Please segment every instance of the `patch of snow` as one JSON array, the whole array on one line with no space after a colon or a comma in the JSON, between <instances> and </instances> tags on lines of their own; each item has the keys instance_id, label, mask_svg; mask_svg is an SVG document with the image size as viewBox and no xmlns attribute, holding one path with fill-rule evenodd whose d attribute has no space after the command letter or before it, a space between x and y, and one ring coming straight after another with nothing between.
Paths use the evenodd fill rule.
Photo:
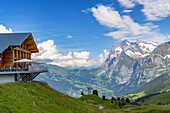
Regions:
<instances>
[{"instance_id":1,"label":"patch of snow","mask_svg":"<svg viewBox=\"0 0 170 113\"><path fill-rule=\"evenodd\" d=\"M151 41L146 41L149 43L153 44L154 46L158 46L159 44L155 42Z\"/></svg>"},{"instance_id":2,"label":"patch of snow","mask_svg":"<svg viewBox=\"0 0 170 113\"><path fill-rule=\"evenodd\" d=\"M129 50L128 50L125 52L128 56L133 57L141 57L143 55L138 51L133 52Z\"/></svg>"},{"instance_id":3,"label":"patch of snow","mask_svg":"<svg viewBox=\"0 0 170 113\"><path fill-rule=\"evenodd\" d=\"M169 58L170 58L170 55L169 54L167 55L164 57L163 56L164 59Z\"/></svg>"},{"instance_id":4,"label":"patch of snow","mask_svg":"<svg viewBox=\"0 0 170 113\"><path fill-rule=\"evenodd\" d=\"M145 57L149 55L149 53L147 54L141 55L141 57Z\"/></svg>"},{"instance_id":5,"label":"patch of snow","mask_svg":"<svg viewBox=\"0 0 170 113\"><path fill-rule=\"evenodd\" d=\"M122 48L118 47L115 49L116 52L121 53L122 52Z\"/></svg>"},{"instance_id":6,"label":"patch of snow","mask_svg":"<svg viewBox=\"0 0 170 113\"><path fill-rule=\"evenodd\" d=\"M151 52L155 49L157 45L150 44L146 43L139 43L140 46L143 51L146 51ZM148 47L149 50L147 50Z\"/></svg>"},{"instance_id":7,"label":"patch of snow","mask_svg":"<svg viewBox=\"0 0 170 113\"><path fill-rule=\"evenodd\" d=\"M153 79L150 78L146 80L146 83L151 81Z\"/></svg>"},{"instance_id":8,"label":"patch of snow","mask_svg":"<svg viewBox=\"0 0 170 113\"><path fill-rule=\"evenodd\" d=\"M130 45L130 43L128 42L125 44Z\"/></svg>"},{"instance_id":9,"label":"patch of snow","mask_svg":"<svg viewBox=\"0 0 170 113\"><path fill-rule=\"evenodd\" d=\"M113 58L117 56L115 54L111 54L110 57L111 60Z\"/></svg>"}]
</instances>

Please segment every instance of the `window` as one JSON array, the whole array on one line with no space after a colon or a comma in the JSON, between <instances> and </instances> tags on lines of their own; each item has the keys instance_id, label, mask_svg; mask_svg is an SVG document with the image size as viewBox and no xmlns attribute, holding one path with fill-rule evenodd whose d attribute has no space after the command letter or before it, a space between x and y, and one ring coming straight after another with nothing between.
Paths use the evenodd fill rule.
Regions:
<instances>
[{"instance_id":1,"label":"window","mask_svg":"<svg viewBox=\"0 0 170 113\"><path fill-rule=\"evenodd\" d=\"M23 52L21 50L21 58L23 58Z\"/></svg>"},{"instance_id":2,"label":"window","mask_svg":"<svg viewBox=\"0 0 170 113\"><path fill-rule=\"evenodd\" d=\"M17 51L17 58L19 58L19 51Z\"/></svg>"},{"instance_id":3,"label":"window","mask_svg":"<svg viewBox=\"0 0 170 113\"><path fill-rule=\"evenodd\" d=\"M23 51L23 59L25 55L25 54Z\"/></svg>"},{"instance_id":4,"label":"window","mask_svg":"<svg viewBox=\"0 0 170 113\"><path fill-rule=\"evenodd\" d=\"M14 50L14 57L18 57L17 56L16 52L18 51Z\"/></svg>"}]
</instances>

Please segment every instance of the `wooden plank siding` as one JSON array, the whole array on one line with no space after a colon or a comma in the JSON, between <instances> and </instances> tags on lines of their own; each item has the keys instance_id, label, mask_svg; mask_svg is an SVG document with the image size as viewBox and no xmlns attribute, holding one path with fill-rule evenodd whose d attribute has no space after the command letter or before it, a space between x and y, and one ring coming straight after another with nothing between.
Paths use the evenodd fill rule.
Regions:
<instances>
[{"instance_id":1,"label":"wooden plank siding","mask_svg":"<svg viewBox=\"0 0 170 113\"><path fill-rule=\"evenodd\" d=\"M13 53L10 47L9 47L2 53L1 58L1 68L5 66L6 67L10 67L13 61Z\"/></svg>"}]
</instances>

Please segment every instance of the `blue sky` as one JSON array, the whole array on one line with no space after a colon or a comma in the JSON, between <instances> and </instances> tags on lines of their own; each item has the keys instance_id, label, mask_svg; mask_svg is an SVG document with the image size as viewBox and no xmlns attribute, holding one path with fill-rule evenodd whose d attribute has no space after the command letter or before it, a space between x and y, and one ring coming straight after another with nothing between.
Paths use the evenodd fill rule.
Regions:
<instances>
[{"instance_id":1,"label":"blue sky","mask_svg":"<svg viewBox=\"0 0 170 113\"><path fill-rule=\"evenodd\" d=\"M33 58L50 60L52 65L54 64L66 67L68 66L79 67L83 66L88 67L98 66L102 63L97 63L93 60L97 58L102 61L107 56L108 52L112 45L118 43L124 39L133 40L139 39L146 40L152 40L162 42L168 41L170 32L169 28L170 24L170 5L169 0L162 0L162 2L159 0L148 0L148 2L143 2L140 0L6 0L2 0L0 6L0 32L10 31L8 30L12 28L12 32L31 32L40 48L44 48L44 45L49 44L49 50L45 51L48 53L43 56L54 56L51 58L44 58L41 53ZM50 54L50 49L53 50ZM42 49L41 52L45 52ZM64 64L66 65L59 65Z\"/></svg>"}]
</instances>

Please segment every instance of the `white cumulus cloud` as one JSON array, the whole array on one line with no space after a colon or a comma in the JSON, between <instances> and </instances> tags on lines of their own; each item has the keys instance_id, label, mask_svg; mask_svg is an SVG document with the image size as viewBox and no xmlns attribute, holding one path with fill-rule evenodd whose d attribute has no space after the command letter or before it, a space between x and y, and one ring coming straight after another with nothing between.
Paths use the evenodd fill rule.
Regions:
<instances>
[{"instance_id":1,"label":"white cumulus cloud","mask_svg":"<svg viewBox=\"0 0 170 113\"><path fill-rule=\"evenodd\" d=\"M99 23L108 27L124 28L125 26L125 24L124 24L122 19L120 15L119 16L119 12L114 10L114 8L101 5L96 6L98 7L93 7L91 8L91 12L93 12L93 16L96 18Z\"/></svg>"},{"instance_id":2,"label":"white cumulus cloud","mask_svg":"<svg viewBox=\"0 0 170 113\"><path fill-rule=\"evenodd\" d=\"M170 39L170 35L168 35L169 40Z\"/></svg>"},{"instance_id":3,"label":"white cumulus cloud","mask_svg":"<svg viewBox=\"0 0 170 113\"><path fill-rule=\"evenodd\" d=\"M90 59L90 52L88 51L84 51L76 52L78 51L70 52L72 51L65 53L61 53L59 49L58 50L55 44L54 45L54 40L48 40L38 44L37 46L39 50L39 53L32 54L32 58L34 59L45 60L47 61L47 63L60 66L63 67L97 67L101 65L106 58L107 51L105 50L103 51L105 52L95 59Z\"/></svg>"},{"instance_id":4,"label":"white cumulus cloud","mask_svg":"<svg viewBox=\"0 0 170 113\"><path fill-rule=\"evenodd\" d=\"M72 38L72 36L70 35L68 35L67 38Z\"/></svg>"},{"instance_id":5,"label":"white cumulus cloud","mask_svg":"<svg viewBox=\"0 0 170 113\"><path fill-rule=\"evenodd\" d=\"M132 10L123 10L124 13L128 13L133 11Z\"/></svg>"},{"instance_id":6,"label":"white cumulus cloud","mask_svg":"<svg viewBox=\"0 0 170 113\"><path fill-rule=\"evenodd\" d=\"M80 59L89 59L90 53L91 52L85 51L81 52L75 52L73 53L75 58Z\"/></svg>"},{"instance_id":7,"label":"white cumulus cloud","mask_svg":"<svg viewBox=\"0 0 170 113\"><path fill-rule=\"evenodd\" d=\"M161 19L169 16L170 14L170 1L168 0L117 0L121 3L120 4L127 8L133 8L135 5L140 4L138 5L143 5L143 9L141 9L141 10L147 18L147 20L151 20L156 21L161 20Z\"/></svg>"},{"instance_id":8,"label":"white cumulus cloud","mask_svg":"<svg viewBox=\"0 0 170 113\"><path fill-rule=\"evenodd\" d=\"M121 4L122 5L128 8L133 8L135 5L135 1L137 0L118 0Z\"/></svg>"},{"instance_id":9,"label":"white cumulus cloud","mask_svg":"<svg viewBox=\"0 0 170 113\"><path fill-rule=\"evenodd\" d=\"M144 7L141 11L145 14L148 20L161 20L161 19L169 16L170 14L170 0L145 0L147 1L142 0L138 0L138 3L143 5Z\"/></svg>"},{"instance_id":10,"label":"white cumulus cloud","mask_svg":"<svg viewBox=\"0 0 170 113\"><path fill-rule=\"evenodd\" d=\"M1 23L0 28L0 33L12 33L12 29L10 28L8 29L3 25Z\"/></svg>"},{"instance_id":11,"label":"white cumulus cloud","mask_svg":"<svg viewBox=\"0 0 170 113\"><path fill-rule=\"evenodd\" d=\"M106 49L102 51L104 52L100 54L99 56L99 60L100 66L103 62L104 64L104 61L108 58L109 54L109 50L108 52Z\"/></svg>"},{"instance_id":12,"label":"white cumulus cloud","mask_svg":"<svg viewBox=\"0 0 170 113\"><path fill-rule=\"evenodd\" d=\"M130 16L124 15L120 15L118 11L115 11L115 9L111 7L100 5L96 6L98 7L92 7L91 9L91 13L92 11L93 15L96 19L101 25L105 25L106 27L118 29L104 35L106 36L110 36L114 38L115 39L123 40L125 39L134 40L138 39L149 40L158 41L158 38L160 42L166 41L164 40L168 39L163 34L159 33L159 29L156 27L159 27L152 24L153 23L148 23L141 25L133 20Z\"/></svg>"}]
</instances>

